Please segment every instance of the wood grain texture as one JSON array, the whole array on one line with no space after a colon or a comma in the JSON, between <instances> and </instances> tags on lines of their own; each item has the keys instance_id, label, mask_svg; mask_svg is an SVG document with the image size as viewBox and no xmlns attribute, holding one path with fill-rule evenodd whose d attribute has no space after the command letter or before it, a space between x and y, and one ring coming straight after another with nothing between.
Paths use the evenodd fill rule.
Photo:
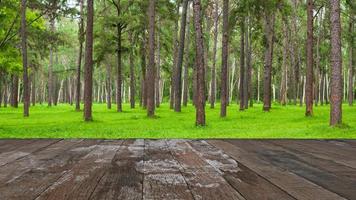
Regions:
<instances>
[{"instance_id":1,"label":"wood grain texture","mask_svg":"<svg viewBox=\"0 0 356 200\"><path fill-rule=\"evenodd\" d=\"M122 140L75 140L0 140L0 200L24 199L50 199L54 200L101 199L173 199L266 200L321 199L325 200L356 199L356 141L350 140L172 140L148 140L144 139Z\"/></svg>"}]
</instances>

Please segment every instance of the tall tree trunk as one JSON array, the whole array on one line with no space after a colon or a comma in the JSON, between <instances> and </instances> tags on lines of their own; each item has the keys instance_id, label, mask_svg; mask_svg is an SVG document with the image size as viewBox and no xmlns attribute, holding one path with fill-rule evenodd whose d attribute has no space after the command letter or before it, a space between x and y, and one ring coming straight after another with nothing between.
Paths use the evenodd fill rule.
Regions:
<instances>
[{"instance_id":1,"label":"tall tree trunk","mask_svg":"<svg viewBox=\"0 0 356 200\"><path fill-rule=\"evenodd\" d=\"M53 66L54 48L52 43L50 46L50 54L48 70L48 106L51 107L53 102L53 96L54 92L53 91L54 87L53 82ZM52 33L54 33L55 29L55 20L53 17L50 22L50 28Z\"/></svg>"},{"instance_id":2,"label":"tall tree trunk","mask_svg":"<svg viewBox=\"0 0 356 200\"><path fill-rule=\"evenodd\" d=\"M199 126L205 126L205 75L204 50L202 24L201 1L199 0L195 0L193 1L194 5L193 7L194 13L195 34L196 54L197 87L196 111L196 125ZM224 8L226 9L228 5L228 0L224 0Z\"/></svg>"},{"instance_id":3,"label":"tall tree trunk","mask_svg":"<svg viewBox=\"0 0 356 200\"><path fill-rule=\"evenodd\" d=\"M331 108L330 115L330 125L333 126L338 125L342 123L342 82L342 65L341 42L341 33L340 10L340 0L330 0L331 10L330 14L331 32L331 56L330 54L331 60L331 84L330 82L331 87L330 104Z\"/></svg>"},{"instance_id":4,"label":"tall tree trunk","mask_svg":"<svg viewBox=\"0 0 356 200\"><path fill-rule=\"evenodd\" d=\"M174 45L173 63L171 77L170 83L171 81L170 92L170 109L174 109L175 99L175 82L176 70L178 54L178 43L179 45L178 36L178 20L176 20L174 32L173 47ZM176 15L179 16L179 1L177 1Z\"/></svg>"},{"instance_id":5,"label":"tall tree trunk","mask_svg":"<svg viewBox=\"0 0 356 200\"><path fill-rule=\"evenodd\" d=\"M307 45L306 43L307 48L306 57L307 55L306 64L306 83L305 87L306 107L306 111L305 115L308 116L312 116L313 114L313 97L314 99L313 92L313 67L314 63L313 54L313 17L314 19L313 12L313 6L314 8L313 0L307 0Z\"/></svg>"},{"instance_id":6,"label":"tall tree trunk","mask_svg":"<svg viewBox=\"0 0 356 200\"><path fill-rule=\"evenodd\" d=\"M182 74L182 70L183 58L185 41L186 23L187 10L188 4L188 0L183 0L183 4L181 20L180 31L180 36L179 47L178 51L177 64L175 68L174 88L175 88L174 94L175 101L174 108L175 112L181 112L181 108L182 88L182 80L181 76Z\"/></svg>"},{"instance_id":7,"label":"tall tree trunk","mask_svg":"<svg viewBox=\"0 0 356 200\"><path fill-rule=\"evenodd\" d=\"M155 80L155 0L149 0L148 16L149 20L149 64L147 70L147 79L146 83L147 89L147 116L149 117L153 117L155 113L155 86L154 88Z\"/></svg>"},{"instance_id":8,"label":"tall tree trunk","mask_svg":"<svg viewBox=\"0 0 356 200\"><path fill-rule=\"evenodd\" d=\"M86 37L85 54L85 58L84 79L84 120L87 121L91 121L92 119L92 97L93 81L92 79L93 73L93 22L94 8L93 4L93 0L87 0L87 18Z\"/></svg>"},{"instance_id":9,"label":"tall tree trunk","mask_svg":"<svg viewBox=\"0 0 356 200\"><path fill-rule=\"evenodd\" d=\"M210 107L214 109L216 97L216 65L217 51L218 33L219 13L219 9L218 0L215 0L214 3L215 7L214 14L214 36L213 55L213 62L211 70L211 83L210 90L211 88L210 94L211 92L210 101Z\"/></svg>"},{"instance_id":10,"label":"tall tree trunk","mask_svg":"<svg viewBox=\"0 0 356 200\"><path fill-rule=\"evenodd\" d=\"M320 73L321 71L321 76L320 91L320 104L323 105L324 105L324 98L325 100L324 96L325 92L324 93L325 89L325 73L321 68Z\"/></svg>"},{"instance_id":11,"label":"tall tree trunk","mask_svg":"<svg viewBox=\"0 0 356 200\"><path fill-rule=\"evenodd\" d=\"M7 75L5 75L4 88L4 96L3 94L4 100L3 99L4 102L4 108L6 108L8 103L8 88L7 79Z\"/></svg>"},{"instance_id":12,"label":"tall tree trunk","mask_svg":"<svg viewBox=\"0 0 356 200\"><path fill-rule=\"evenodd\" d=\"M19 88L18 86L19 84L19 79L18 75L14 74L13 73L11 80L12 78L11 99L11 106L15 108L18 108L18 98L19 90L18 92Z\"/></svg>"},{"instance_id":13,"label":"tall tree trunk","mask_svg":"<svg viewBox=\"0 0 356 200\"><path fill-rule=\"evenodd\" d=\"M189 83L189 74L188 72L189 62L190 38L190 25L189 27L190 21L189 6L189 2L188 5L187 15L186 30L186 43L185 48L186 46L185 53L185 59L183 75L183 106L185 106L186 108L188 101Z\"/></svg>"},{"instance_id":14,"label":"tall tree trunk","mask_svg":"<svg viewBox=\"0 0 356 200\"><path fill-rule=\"evenodd\" d=\"M121 25L119 24L117 24L117 91L116 96L117 102L117 112L122 112L122 63L121 42L122 32ZM120 16L120 11L118 11L118 16Z\"/></svg>"},{"instance_id":15,"label":"tall tree trunk","mask_svg":"<svg viewBox=\"0 0 356 200\"><path fill-rule=\"evenodd\" d=\"M111 109L112 105L112 100L111 102L112 96L112 82L111 73L112 69L110 64L106 64L106 92L107 90L106 94L106 98L107 108L110 109Z\"/></svg>"},{"instance_id":16,"label":"tall tree trunk","mask_svg":"<svg viewBox=\"0 0 356 200\"><path fill-rule=\"evenodd\" d=\"M300 78L300 74L298 56L299 55L298 50L298 42L297 37L298 39L297 24L298 18L297 14L298 4L298 0L292 0L293 2L293 7L292 26L292 33L291 40L292 38L291 51L291 63L293 67L293 76L292 80L293 90L293 101L294 105L296 105L299 92Z\"/></svg>"},{"instance_id":17,"label":"tall tree trunk","mask_svg":"<svg viewBox=\"0 0 356 200\"><path fill-rule=\"evenodd\" d=\"M263 96L264 94L263 101L263 110L266 111L270 111L271 105L271 77L272 67L273 55L274 35L274 28L275 14L273 13L265 13L265 33L266 43L265 56L264 65L265 63L264 70L264 91Z\"/></svg>"},{"instance_id":18,"label":"tall tree trunk","mask_svg":"<svg viewBox=\"0 0 356 200\"><path fill-rule=\"evenodd\" d=\"M226 117L227 110L226 107L227 107L228 95L228 53L229 44L228 37L228 28L229 24L228 20L229 14L229 2L228 0L224 0L223 3L223 25L222 52L222 58L221 79L221 105L220 116L222 117Z\"/></svg>"},{"instance_id":19,"label":"tall tree trunk","mask_svg":"<svg viewBox=\"0 0 356 200\"><path fill-rule=\"evenodd\" d=\"M145 108L146 108L147 104L147 95L146 74L146 60L145 41L145 36L143 33L142 37L143 37L140 51L141 57L141 67L142 71L141 80L141 100L140 102L142 107Z\"/></svg>"},{"instance_id":20,"label":"tall tree trunk","mask_svg":"<svg viewBox=\"0 0 356 200\"><path fill-rule=\"evenodd\" d=\"M131 108L135 108L135 77L134 60L133 49L130 49L129 59L130 65L130 106ZM130 44L131 42L132 48L134 45L133 39L132 36L132 32L129 36Z\"/></svg>"},{"instance_id":21,"label":"tall tree trunk","mask_svg":"<svg viewBox=\"0 0 356 200\"><path fill-rule=\"evenodd\" d=\"M248 15L248 20L246 34L246 57L247 75L247 93L246 104L246 108L248 108L248 100L249 102L249 106L252 107L253 107L253 93L252 74L252 49L251 45L252 41L251 34L251 21L250 23L251 17L252 16Z\"/></svg>"},{"instance_id":22,"label":"tall tree trunk","mask_svg":"<svg viewBox=\"0 0 356 200\"><path fill-rule=\"evenodd\" d=\"M354 95L354 72L354 66L356 62L356 56L354 48L354 36L352 35L350 39L349 50L349 69L348 86L348 102L351 107L353 105ZM349 29L349 33L353 33L355 32L354 27L354 20L355 20L353 11L350 14Z\"/></svg>"},{"instance_id":23,"label":"tall tree trunk","mask_svg":"<svg viewBox=\"0 0 356 200\"><path fill-rule=\"evenodd\" d=\"M36 74L34 70L32 73L32 87L31 91L32 93L31 98L32 96L31 103L32 101L32 106L35 106L36 102Z\"/></svg>"},{"instance_id":24,"label":"tall tree trunk","mask_svg":"<svg viewBox=\"0 0 356 200\"><path fill-rule=\"evenodd\" d=\"M81 83L81 69L83 44L84 40L84 13L83 9L84 7L83 0L79 0L80 8L80 14L79 29L79 33L78 37L79 41L79 48L77 66L77 70L76 89L76 111L80 111L80 103L81 97L80 99Z\"/></svg>"},{"instance_id":25,"label":"tall tree trunk","mask_svg":"<svg viewBox=\"0 0 356 200\"><path fill-rule=\"evenodd\" d=\"M28 72L27 53L27 37L26 18L26 14L27 0L22 0L21 3L21 41L22 53L23 73L23 78L24 98L24 109L23 113L24 117L28 117L29 115L30 100L29 83Z\"/></svg>"},{"instance_id":26,"label":"tall tree trunk","mask_svg":"<svg viewBox=\"0 0 356 200\"><path fill-rule=\"evenodd\" d=\"M160 107L160 84L161 80L160 67L161 62L160 53L160 43L161 45L160 37L160 33L158 30L157 34L157 53L156 58L157 56L156 67L157 65L156 69L155 86L155 103L157 108ZM160 26L160 22L158 19L158 26ZM159 30L160 28L157 29Z\"/></svg>"},{"instance_id":27,"label":"tall tree trunk","mask_svg":"<svg viewBox=\"0 0 356 200\"><path fill-rule=\"evenodd\" d=\"M239 90L240 96L239 94L240 102L240 111L243 111L245 108L245 87L246 89L245 82L245 59L245 18L243 17L242 21L241 19L240 34L240 85Z\"/></svg>"},{"instance_id":28,"label":"tall tree trunk","mask_svg":"<svg viewBox=\"0 0 356 200\"><path fill-rule=\"evenodd\" d=\"M287 58L287 54L288 42L287 23L285 18L283 21L283 36L284 34L283 41L283 49L282 72L282 76L280 94L280 101L281 105L285 106L287 102L287 81L288 73Z\"/></svg>"}]
</instances>

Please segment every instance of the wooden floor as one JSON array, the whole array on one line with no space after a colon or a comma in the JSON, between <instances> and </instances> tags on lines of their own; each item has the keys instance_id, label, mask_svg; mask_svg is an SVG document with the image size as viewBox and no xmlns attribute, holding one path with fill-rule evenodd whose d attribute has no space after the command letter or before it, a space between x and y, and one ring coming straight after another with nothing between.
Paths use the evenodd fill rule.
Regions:
<instances>
[{"instance_id":1,"label":"wooden floor","mask_svg":"<svg viewBox=\"0 0 356 200\"><path fill-rule=\"evenodd\" d=\"M0 140L0 200L37 199L51 199L55 200L70 199L201 199L227 200L238 199L258 200L262 199L279 200L299 199L322 200L356 199L356 141L281 140L140 140Z\"/></svg>"}]
</instances>

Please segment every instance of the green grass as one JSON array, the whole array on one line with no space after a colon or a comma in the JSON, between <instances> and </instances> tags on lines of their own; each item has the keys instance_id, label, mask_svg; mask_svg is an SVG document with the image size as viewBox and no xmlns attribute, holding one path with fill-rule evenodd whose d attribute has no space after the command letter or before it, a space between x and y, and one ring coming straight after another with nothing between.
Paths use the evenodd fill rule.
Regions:
<instances>
[{"instance_id":1,"label":"green grass","mask_svg":"<svg viewBox=\"0 0 356 200\"><path fill-rule=\"evenodd\" d=\"M254 107L242 112L238 110L237 105L231 105L228 109L228 117L221 119L219 116L219 106L214 109L206 108L207 120L207 127L195 127L195 109L191 105L186 108L182 108L182 113L175 113L165 104L156 110L157 118L151 119L146 117L146 111L141 108L130 109L128 104L124 104L124 113L116 113L115 109L107 110L105 104L95 104L93 108L93 122L83 122L82 117L82 112L75 112L73 107L66 105L55 106L50 108L44 105L37 105L30 108L30 117L26 119L22 117L22 107L17 109L11 108L0 108L0 138L304 138L302 139L311 138L315 139L320 138L334 139L341 138L356 139L356 107L343 106L343 119L344 123L341 127L333 128L328 126L329 122L329 106L322 106L314 107L314 117L304 117L305 108L303 107L289 105L285 107L275 104L270 112L262 112L262 106L257 104Z\"/></svg>"}]
</instances>

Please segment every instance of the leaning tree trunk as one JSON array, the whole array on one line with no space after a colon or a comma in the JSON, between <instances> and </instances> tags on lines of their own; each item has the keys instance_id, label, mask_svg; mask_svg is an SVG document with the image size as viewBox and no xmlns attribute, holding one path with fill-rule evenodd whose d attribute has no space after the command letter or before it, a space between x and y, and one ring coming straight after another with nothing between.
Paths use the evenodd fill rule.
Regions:
<instances>
[{"instance_id":1,"label":"leaning tree trunk","mask_svg":"<svg viewBox=\"0 0 356 200\"><path fill-rule=\"evenodd\" d=\"M229 2L228 0L224 0L223 3L223 28L222 49L222 58L221 79L221 105L220 116L222 117L226 117L227 109L226 110L228 98L228 44L229 46L228 37L228 28L229 24L228 20L229 12Z\"/></svg>"},{"instance_id":2,"label":"leaning tree trunk","mask_svg":"<svg viewBox=\"0 0 356 200\"><path fill-rule=\"evenodd\" d=\"M306 107L306 111L305 115L308 116L312 116L313 114L313 67L314 63L313 58L313 18L313 0L308 0L307 3L307 32L306 57L307 55L306 64L306 83L305 87Z\"/></svg>"},{"instance_id":3,"label":"leaning tree trunk","mask_svg":"<svg viewBox=\"0 0 356 200\"><path fill-rule=\"evenodd\" d=\"M274 35L274 25L275 17L274 13L266 13L265 16L265 34L266 42L265 57L264 64L265 62L264 71L264 89L263 106L263 110L266 111L270 111L271 105L271 77L272 67L273 55Z\"/></svg>"},{"instance_id":4,"label":"leaning tree trunk","mask_svg":"<svg viewBox=\"0 0 356 200\"><path fill-rule=\"evenodd\" d=\"M24 117L28 117L29 115L30 100L29 83L28 72L27 53L27 37L26 18L26 12L27 0L22 0L21 3L21 44L22 52L23 72L23 78L24 98L24 109L23 113Z\"/></svg>"},{"instance_id":5,"label":"leaning tree trunk","mask_svg":"<svg viewBox=\"0 0 356 200\"><path fill-rule=\"evenodd\" d=\"M210 100L210 107L213 108L215 107L216 93L216 66L217 48L218 32L219 14L219 9L218 0L215 0L214 2L215 6L214 17L214 36L213 55L213 59L212 57L213 62L211 70L211 83L210 90L211 88L210 95L211 93Z\"/></svg>"},{"instance_id":6,"label":"leaning tree trunk","mask_svg":"<svg viewBox=\"0 0 356 200\"><path fill-rule=\"evenodd\" d=\"M180 36L179 47L178 51L177 64L175 68L174 89L175 89L174 93L174 97L175 101L174 108L175 112L181 112L182 82L182 77L181 79L182 71L183 57L184 51L185 39L187 11L188 4L188 0L183 0L183 4L180 29Z\"/></svg>"},{"instance_id":7,"label":"leaning tree trunk","mask_svg":"<svg viewBox=\"0 0 356 200\"><path fill-rule=\"evenodd\" d=\"M195 0L193 1L194 5L193 7L194 13L195 34L196 54L197 88L196 111L196 125L199 126L205 126L205 71L204 50L202 26L201 0ZM224 0L224 8L227 8L228 2L228 0Z\"/></svg>"},{"instance_id":8,"label":"leaning tree trunk","mask_svg":"<svg viewBox=\"0 0 356 200\"><path fill-rule=\"evenodd\" d=\"M150 0L149 3L148 13L149 21L149 51L149 62L147 70L147 79L146 83L147 89L147 116L149 117L153 117L155 113L155 86L154 88L155 82L155 0Z\"/></svg>"},{"instance_id":9,"label":"leaning tree trunk","mask_svg":"<svg viewBox=\"0 0 356 200\"><path fill-rule=\"evenodd\" d=\"M341 42L341 33L340 10L340 0L330 0L331 10L330 14L331 32L331 56L330 54L331 62L331 81L330 85L331 89L330 100L330 108L331 106L330 115L330 125L333 126L338 125L342 123L342 94L343 90L342 79L342 65Z\"/></svg>"},{"instance_id":10,"label":"leaning tree trunk","mask_svg":"<svg viewBox=\"0 0 356 200\"><path fill-rule=\"evenodd\" d=\"M79 37L78 35L79 43L79 47L78 58L77 69L76 88L76 111L80 111L80 103L81 97L80 99L81 83L81 67L82 57L82 53L84 38L84 14L83 9L84 5L83 4L83 0L80 0L80 12L79 31Z\"/></svg>"},{"instance_id":11,"label":"leaning tree trunk","mask_svg":"<svg viewBox=\"0 0 356 200\"><path fill-rule=\"evenodd\" d=\"M87 121L91 121L92 119L92 98L93 80L92 81L93 72L92 74L93 68L93 19L94 11L93 0L87 0L87 22L86 35L85 56L84 80L84 120Z\"/></svg>"}]
</instances>

